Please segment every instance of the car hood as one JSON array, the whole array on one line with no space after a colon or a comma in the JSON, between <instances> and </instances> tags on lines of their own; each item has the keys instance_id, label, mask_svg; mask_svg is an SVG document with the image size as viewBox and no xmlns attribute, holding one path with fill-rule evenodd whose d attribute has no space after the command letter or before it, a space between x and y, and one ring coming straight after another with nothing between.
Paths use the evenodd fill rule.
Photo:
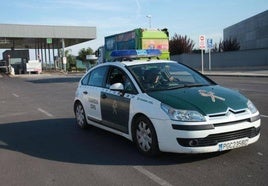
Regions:
<instances>
[{"instance_id":1,"label":"car hood","mask_svg":"<svg viewBox=\"0 0 268 186\"><path fill-rule=\"evenodd\" d=\"M195 110L205 115L225 112L229 109L234 110L234 111L243 109L247 108L247 98L242 95L237 91L222 87L218 85L211 86L193 87L188 87L171 90L159 91L152 92L146 93L150 96L158 100L163 103L168 105L176 109L191 110Z\"/></svg>"}]
</instances>

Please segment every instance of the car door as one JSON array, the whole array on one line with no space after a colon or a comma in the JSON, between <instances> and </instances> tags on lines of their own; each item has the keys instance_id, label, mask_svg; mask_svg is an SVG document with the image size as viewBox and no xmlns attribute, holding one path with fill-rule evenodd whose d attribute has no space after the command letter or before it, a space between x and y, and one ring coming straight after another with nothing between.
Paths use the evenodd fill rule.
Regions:
<instances>
[{"instance_id":1,"label":"car door","mask_svg":"<svg viewBox=\"0 0 268 186\"><path fill-rule=\"evenodd\" d=\"M101 104L101 112L103 124L117 130L127 133L129 132L128 126L130 109L130 103L137 91L136 90L126 73L117 67L111 67L108 74L107 78L106 85L107 88L102 91L100 96L101 96L100 100ZM124 86L124 90L123 92L111 90L109 89L110 85L114 84L115 83L122 83Z\"/></svg>"},{"instance_id":2,"label":"car door","mask_svg":"<svg viewBox=\"0 0 268 186\"><path fill-rule=\"evenodd\" d=\"M108 67L106 66L102 66L91 71L88 75L87 85L83 87L82 93L83 95L83 99L84 107L87 119L90 120L100 123L102 119L101 115L100 96L101 92L104 87L104 85L106 74Z\"/></svg>"}]
</instances>

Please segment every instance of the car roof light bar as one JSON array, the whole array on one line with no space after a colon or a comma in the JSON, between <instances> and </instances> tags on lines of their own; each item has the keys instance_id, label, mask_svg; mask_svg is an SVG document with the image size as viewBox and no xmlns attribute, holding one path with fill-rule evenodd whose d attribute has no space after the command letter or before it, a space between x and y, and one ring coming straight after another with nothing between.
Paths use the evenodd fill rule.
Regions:
<instances>
[{"instance_id":1,"label":"car roof light bar","mask_svg":"<svg viewBox=\"0 0 268 186\"><path fill-rule=\"evenodd\" d=\"M132 49L134 50L118 50L112 51L111 55L109 55L113 58L144 58L157 57L161 55L161 51L157 49L148 49L140 50L136 50Z\"/></svg>"}]
</instances>

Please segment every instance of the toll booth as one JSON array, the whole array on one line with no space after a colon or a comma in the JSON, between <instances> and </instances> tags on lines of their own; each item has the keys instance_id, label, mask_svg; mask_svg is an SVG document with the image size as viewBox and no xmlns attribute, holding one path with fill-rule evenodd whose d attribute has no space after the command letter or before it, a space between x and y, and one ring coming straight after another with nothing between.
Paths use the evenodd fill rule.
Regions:
<instances>
[{"instance_id":1,"label":"toll booth","mask_svg":"<svg viewBox=\"0 0 268 186\"><path fill-rule=\"evenodd\" d=\"M29 58L29 50L7 50L3 52L3 60L7 62L7 66L10 66L14 68L15 75L16 74L25 74L26 72L26 63L28 62Z\"/></svg>"}]
</instances>

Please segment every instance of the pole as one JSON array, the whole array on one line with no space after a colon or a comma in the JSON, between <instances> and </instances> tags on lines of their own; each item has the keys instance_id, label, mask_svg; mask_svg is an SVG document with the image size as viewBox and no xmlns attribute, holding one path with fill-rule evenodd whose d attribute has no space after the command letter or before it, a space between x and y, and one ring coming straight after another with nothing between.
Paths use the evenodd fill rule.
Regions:
<instances>
[{"instance_id":1,"label":"pole","mask_svg":"<svg viewBox=\"0 0 268 186\"><path fill-rule=\"evenodd\" d=\"M209 49L209 72L211 69L211 49Z\"/></svg>"},{"instance_id":2,"label":"pole","mask_svg":"<svg viewBox=\"0 0 268 186\"><path fill-rule=\"evenodd\" d=\"M151 20L152 16L150 15L145 16L148 18L149 22L149 28L151 28Z\"/></svg>"},{"instance_id":3,"label":"pole","mask_svg":"<svg viewBox=\"0 0 268 186\"><path fill-rule=\"evenodd\" d=\"M45 66L44 64L44 60L43 49L43 45L42 40L40 44L41 48L41 60L43 70Z\"/></svg>"},{"instance_id":4,"label":"pole","mask_svg":"<svg viewBox=\"0 0 268 186\"><path fill-rule=\"evenodd\" d=\"M63 60L64 72L66 72L66 61L67 63L65 53L64 47L65 49L65 42L63 38L62 41L62 54Z\"/></svg>"},{"instance_id":5,"label":"pole","mask_svg":"<svg viewBox=\"0 0 268 186\"><path fill-rule=\"evenodd\" d=\"M202 72L203 75L204 71L204 66L203 63L204 65L203 54L203 49L201 49L201 58Z\"/></svg>"},{"instance_id":6,"label":"pole","mask_svg":"<svg viewBox=\"0 0 268 186\"><path fill-rule=\"evenodd\" d=\"M55 47L53 42L52 44L52 48L53 56L53 60L55 71L57 68L57 66L55 60Z\"/></svg>"}]
</instances>

